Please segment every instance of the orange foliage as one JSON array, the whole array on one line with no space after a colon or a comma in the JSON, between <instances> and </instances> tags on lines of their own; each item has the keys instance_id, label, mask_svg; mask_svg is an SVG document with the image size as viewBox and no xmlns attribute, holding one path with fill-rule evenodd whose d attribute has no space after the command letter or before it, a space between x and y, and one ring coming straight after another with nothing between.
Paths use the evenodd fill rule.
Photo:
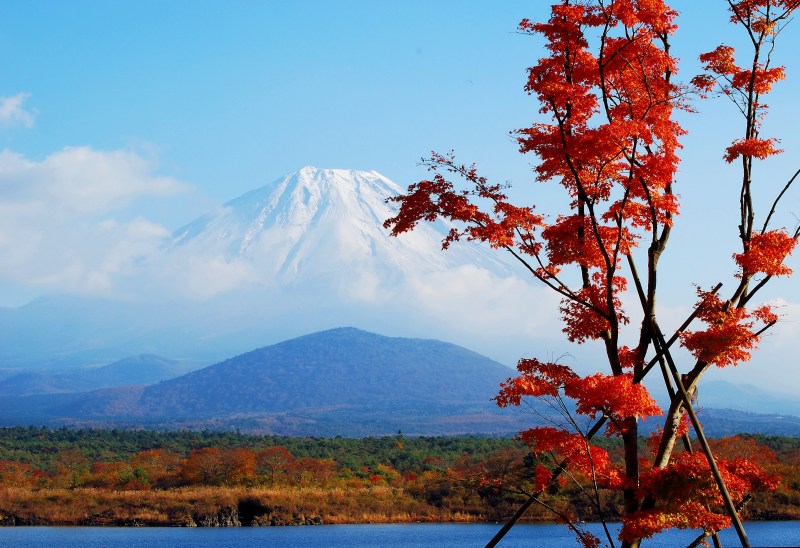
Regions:
<instances>
[{"instance_id":1,"label":"orange foliage","mask_svg":"<svg viewBox=\"0 0 800 548\"><path fill-rule=\"evenodd\" d=\"M641 418L663 414L660 408L644 386L633 382L633 374L627 374L616 376L598 373L587 377L575 379L565 386L565 395L574 399L577 403L576 412L595 418L598 415L610 417L620 424L624 418L631 417Z\"/></svg>"},{"instance_id":2,"label":"orange foliage","mask_svg":"<svg viewBox=\"0 0 800 548\"><path fill-rule=\"evenodd\" d=\"M521 153L536 155L535 181L557 183L566 191L566 205L554 218L533 213L535 207L511 205L501 185L490 184L475 168L458 165L452 155L433 154L426 164L435 176L410 186L406 195L391 199L401 205L396 216L384 222L394 236L413 229L420 222L445 218L457 224L443 240L444 248L463 237L512 251L532 275L559 294L563 331L572 343L601 340L611 373L580 377L568 367L527 358L519 361L519 375L502 383L496 401L502 407L521 404L525 397L572 398L577 413L611 422L605 433L624 437L626 470L614 469L606 453L591 444L573 421L573 431L541 426L519 434L536 455L545 452L561 455L577 473L623 490L626 514L622 539L633 544L667 527L704 527L712 531L727 525L728 519L705 507L720 504L699 456L680 456L662 469L648 471L641 486L657 503L654 509L635 498L633 486L640 485L636 432L637 419L662 413L641 383L648 355L658 343L654 330L658 259L665 248L679 205L673 186L678 166L679 139L685 132L675 118L676 110L691 110L685 100L690 90L674 81L678 61L669 53L677 13L661 0L562 1L553 5L548 22L521 21L519 31L544 36L548 53L529 68L525 90L539 101L537 121L514 132ZM792 272L784 263L798 239L784 230L755 230L750 184L753 161L779 154L778 139L758 134L767 108L760 97L786 76L783 67L770 67L772 40L797 4L794 0L732 0L729 4L732 22L744 26L756 53L748 68L737 66L734 48L723 45L699 57L707 72L691 81L702 96L716 89L731 99L746 119L744 135L731 141L723 156L728 163L742 157L741 220L739 231L744 251L733 256L740 269L740 286L729 300L701 290L697 316L704 328L683 331L679 341L696 358L688 377L696 381L710 363L722 367L746 362L759 340L757 329L778 319L768 306L748 308L751 297L763 284L748 285L754 275L779 276ZM772 486L751 461L730 459L721 466L735 493ZM625 339L621 329L629 323L621 302L629 279L636 282L645 318L636 337ZM648 246L646 275L635 278L623 268L643 241ZM664 437L682 433L681 406L673 406ZM667 463L675 444L653 440L652 446L666 453L656 460ZM538 465L533 471L537 492L547 484L546 472ZM448 176L462 177L468 189L458 191ZM623 340L639 340L636 349L619 345ZM678 481L679 474L688 474L685 486Z\"/></svg>"},{"instance_id":3,"label":"orange foliage","mask_svg":"<svg viewBox=\"0 0 800 548\"><path fill-rule=\"evenodd\" d=\"M792 270L784 264L785 259L791 254L797 243L797 238L790 236L785 230L781 229L759 233L753 233L749 242L745 242L745 251L740 254L734 254L734 258L742 270L742 274L747 276L761 273L770 276L779 276L792 274Z\"/></svg>"},{"instance_id":4,"label":"orange foliage","mask_svg":"<svg viewBox=\"0 0 800 548\"><path fill-rule=\"evenodd\" d=\"M778 140L774 138L765 139L757 138L750 138L746 139L738 139L730 146L726 150L724 157L725 161L730 163L740 156L762 159L781 153L783 151L774 147Z\"/></svg>"},{"instance_id":5,"label":"orange foliage","mask_svg":"<svg viewBox=\"0 0 800 548\"><path fill-rule=\"evenodd\" d=\"M10 461L0 461L0 485L8 487L32 487L36 485L37 481L37 475L32 466L28 464Z\"/></svg>"},{"instance_id":6,"label":"orange foliage","mask_svg":"<svg viewBox=\"0 0 800 548\"><path fill-rule=\"evenodd\" d=\"M173 452L163 449L150 449L138 453L131 461L132 468L136 470L141 470L141 473L152 486L165 487L171 486L174 482L179 470L179 456Z\"/></svg>"},{"instance_id":7,"label":"orange foliage","mask_svg":"<svg viewBox=\"0 0 800 548\"><path fill-rule=\"evenodd\" d=\"M258 452L256 456L256 469L258 473L268 478L270 484L275 484L288 478L294 471L297 465L294 458L284 446L272 446L263 449Z\"/></svg>"},{"instance_id":8,"label":"orange foliage","mask_svg":"<svg viewBox=\"0 0 800 548\"><path fill-rule=\"evenodd\" d=\"M681 336L681 343L700 361L722 367L739 364L750 359L750 352L760 340L753 331L754 319L767 322L772 321L776 318L767 305L751 311L741 307L732 307L729 302L724 302L715 294L698 290L700 300L697 306L699 311L698 317L708 325L707 329L698 331L685 331Z\"/></svg>"},{"instance_id":9,"label":"orange foliage","mask_svg":"<svg viewBox=\"0 0 800 548\"><path fill-rule=\"evenodd\" d=\"M666 468L652 469L642 474L639 491L641 499L646 496L659 502L655 509L639 511L624 518L620 537L624 540L649 537L671 527L703 529L712 532L730 526L730 518L724 514L722 497L712 476L707 459L702 453L680 453ZM764 447L754 452L752 445L728 437L728 451L718 452L716 460L733 500L740 503L745 496L755 493L774 490L778 484L778 479L775 475L764 472L763 465L775 459L773 453ZM739 450L746 448L750 450L735 456L724 457L732 453L731 448L737 446Z\"/></svg>"}]
</instances>

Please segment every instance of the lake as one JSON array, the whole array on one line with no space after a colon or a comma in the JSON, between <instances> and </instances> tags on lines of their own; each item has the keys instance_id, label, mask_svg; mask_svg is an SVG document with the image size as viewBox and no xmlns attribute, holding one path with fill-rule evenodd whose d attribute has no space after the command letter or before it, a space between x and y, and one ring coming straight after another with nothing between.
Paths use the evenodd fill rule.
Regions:
<instances>
[{"instance_id":1,"label":"lake","mask_svg":"<svg viewBox=\"0 0 800 548\"><path fill-rule=\"evenodd\" d=\"M290 527L234 528L127 528L67 527L0 527L0 546L31 547L54 546L60 548L140 547L169 548L222 547L228 548L265 547L297 548L339 546L354 547L402 547L407 548L436 546L440 548L471 546L484 546L499 529L500 525L486 524L393 524L389 525L342 525ZM505 548L539 546L576 546L575 536L562 525L553 524L517 525L499 545ZM800 546L800 522L752 522L745 525L752 547L765 546ZM686 546L697 534L693 532L673 531L642 543L648 547L665 547ZM739 546L738 539L730 528L721 534L723 546ZM597 535L602 529L596 524L589 524L588 529Z\"/></svg>"}]
</instances>

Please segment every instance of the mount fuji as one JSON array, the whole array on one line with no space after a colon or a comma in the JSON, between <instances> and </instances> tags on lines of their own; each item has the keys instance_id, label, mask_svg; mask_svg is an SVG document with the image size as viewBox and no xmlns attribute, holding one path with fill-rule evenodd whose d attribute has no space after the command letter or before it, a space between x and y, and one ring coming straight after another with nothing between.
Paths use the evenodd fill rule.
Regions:
<instances>
[{"instance_id":1,"label":"mount fuji","mask_svg":"<svg viewBox=\"0 0 800 548\"><path fill-rule=\"evenodd\" d=\"M120 298L45 297L17 309L0 309L0 358L7 367L56 367L99 364L146 352L203 364L254 348L312 332L348 325L396 336L437 338L461 344L510 364L521 352L509 343L558 333L536 309L545 297L529 283L514 275L521 269L500 254L473 242L457 242L443 253L440 243L452 227L443 222L428 223L396 238L389 235L382 222L396 213L396 206L386 199L403 193L400 187L377 172L307 167L243 195L174 231L157 252L139 258L136 271L122 273Z\"/></svg>"},{"instance_id":2,"label":"mount fuji","mask_svg":"<svg viewBox=\"0 0 800 548\"><path fill-rule=\"evenodd\" d=\"M391 237L382 225L386 219L396 214L396 207L386 200L403 193L399 186L377 172L305 167L298 171L230 201L217 211L200 218L174 232L170 253L195 257L212 257L212 265L223 261L241 266L235 271L257 285L314 290L324 285L328 294L333 290L349 297L377 298L381 291L389 292L405 279L471 265L502 276L509 276L514 269L509 262L477 245L454 246L449 253L442 253L441 242L451 227L440 221L420 227L416 230L399 238Z\"/></svg>"}]
</instances>

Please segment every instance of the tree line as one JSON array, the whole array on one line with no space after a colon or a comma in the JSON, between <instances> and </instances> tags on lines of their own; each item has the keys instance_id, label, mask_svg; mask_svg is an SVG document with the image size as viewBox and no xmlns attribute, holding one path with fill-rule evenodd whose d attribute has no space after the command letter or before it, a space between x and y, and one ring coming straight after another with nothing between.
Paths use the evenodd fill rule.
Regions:
<instances>
[{"instance_id":1,"label":"tree line","mask_svg":"<svg viewBox=\"0 0 800 548\"><path fill-rule=\"evenodd\" d=\"M182 499L189 489L214 489L214 494L234 493L243 500L260 492L259 505L286 507L286 501L311 488L321 497L346 494L353 508L321 506L314 511L323 516L336 515L336 522L391 521L406 519L501 521L510 517L537 483L537 470L548 461L546 456L535 457L524 445L510 438L389 436L368 438L289 438L278 436L251 436L229 432L165 432L50 429L27 427L0 429L0 514L17 517L23 507L39 507L43 516L29 522L60 514L52 505L79 506L103 493L111 498L134 492L144 506L160 498ZM759 436L736 436L712 441L720 455L743 455L756 460L779 484L776 490L756 496L743 512L752 519L800 519L800 439ZM595 516L592 502L578 483L565 480L547 488L548 505L567 515ZM624 460L624 450L618 440L610 439L606 448L613 460ZM618 516L622 514L622 500L612 489L603 493ZM131 499L108 501L102 505L117 505L116 514L124 515ZM551 518L545 509L528 514L530 521ZM365 518L362 509L378 503L384 509ZM179 504L187 513L198 499ZM169 523L169 517L153 523Z\"/></svg>"}]
</instances>

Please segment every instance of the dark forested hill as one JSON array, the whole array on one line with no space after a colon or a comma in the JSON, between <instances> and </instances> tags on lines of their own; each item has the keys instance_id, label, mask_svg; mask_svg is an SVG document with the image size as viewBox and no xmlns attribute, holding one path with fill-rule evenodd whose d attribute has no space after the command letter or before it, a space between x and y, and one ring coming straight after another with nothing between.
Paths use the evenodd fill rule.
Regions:
<instances>
[{"instance_id":1,"label":"dark forested hill","mask_svg":"<svg viewBox=\"0 0 800 548\"><path fill-rule=\"evenodd\" d=\"M101 424L209 428L237 427L245 431L324 435L361 435L384 434L399 431L424 434L511 433L521 428L523 417L517 410L498 410L491 399L497 392L499 382L514 374L509 368L459 346L432 340L387 337L352 328L339 328L294 339L246 353L197 371L141 389L114 389L92 392L70 399L63 399L46 411L60 424Z\"/></svg>"},{"instance_id":2,"label":"dark forested hill","mask_svg":"<svg viewBox=\"0 0 800 548\"><path fill-rule=\"evenodd\" d=\"M122 379L127 368L142 369L141 373L163 374L171 364L149 356L95 370L93 381L106 389L70 393L66 384L43 378L16 379L29 387L38 383L52 393L26 393L10 378L0 384L9 388L0 399L0 425L35 425L210 430L239 430L250 433L301 436L364 436L393 434L399 431L411 435L511 435L524 428L545 423L541 416L551 413L547 407L498 409L492 400L500 382L515 373L507 367L461 347L435 340L387 337L352 328L340 328L308 335L248 352L200 370L148 386L110 386L109 379ZM700 413L709 435L716 436L745 432L800 436L800 418L707 408ZM660 423L656 419L641 424L642 434Z\"/></svg>"},{"instance_id":3,"label":"dark forested hill","mask_svg":"<svg viewBox=\"0 0 800 548\"><path fill-rule=\"evenodd\" d=\"M259 412L283 412L300 409L315 410L348 407L367 407L389 410L398 407L487 403L496 394L498 383L513 373L509 368L459 346L433 340L386 337L351 328L341 328L305 336L244 354L206 368L146 389L140 402L146 414L167 416L184 415L207 417L221 414Z\"/></svg>"}]
</instances>

